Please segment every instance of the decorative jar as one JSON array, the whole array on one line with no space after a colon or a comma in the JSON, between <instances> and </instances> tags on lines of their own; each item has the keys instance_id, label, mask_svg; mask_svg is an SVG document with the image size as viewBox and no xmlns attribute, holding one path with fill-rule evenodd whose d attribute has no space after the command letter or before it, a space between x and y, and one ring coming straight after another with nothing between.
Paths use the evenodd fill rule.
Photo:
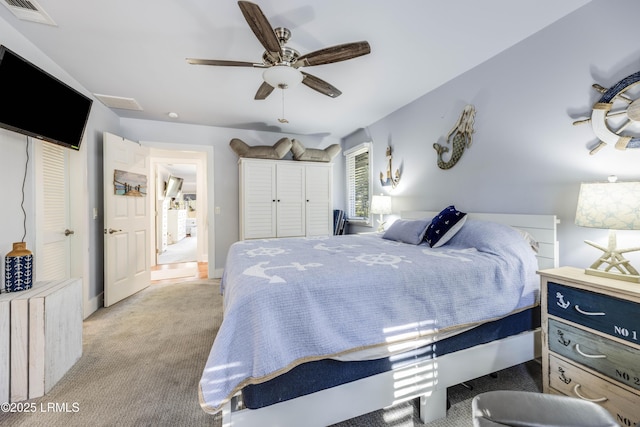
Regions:
<instances>
[{"instance_id":1,"label":"decorative jar","mask_svg":"<svg viewBox=\"0 0 640 427\"><path fill-rule=\"evenodd\" d=\"M33 283L33 253L27 249L25 242L13 242L13 250L8 253L5 258L5 292L15 292L30 289Z\"/></svg>"}]
</instances>

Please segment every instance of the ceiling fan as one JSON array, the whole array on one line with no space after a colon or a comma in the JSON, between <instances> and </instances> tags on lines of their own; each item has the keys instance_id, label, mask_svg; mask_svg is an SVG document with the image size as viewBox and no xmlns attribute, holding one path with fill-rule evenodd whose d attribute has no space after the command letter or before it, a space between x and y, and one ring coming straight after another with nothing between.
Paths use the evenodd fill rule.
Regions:
<instances>
[{"instance_id":1,"label":"ceiling fan","mask_svg":"<svg viewBox=\"0 0 640 427\"><path fill-rule=\"evenodd\" d=\"M262 100L268 97L276 87L283 89L290 88L301 82L307 86L323 94L333 98L340 96L342 92L330 84L315 76L300 70L300 68L343 61L370 53L370 47L368 42L364 41L342 44L318 50L301 56L298 51L285 45L291 36L290 30L280 27L273 29L258 5L247 1L237 1L242 13L253 32L265 50L262 58L262 62L256 63L240 61L187 58L187 62L198 65L229 66L264 68L263 77L264 81L258 89L254 99Z\"/></svg>"}]
</instances>

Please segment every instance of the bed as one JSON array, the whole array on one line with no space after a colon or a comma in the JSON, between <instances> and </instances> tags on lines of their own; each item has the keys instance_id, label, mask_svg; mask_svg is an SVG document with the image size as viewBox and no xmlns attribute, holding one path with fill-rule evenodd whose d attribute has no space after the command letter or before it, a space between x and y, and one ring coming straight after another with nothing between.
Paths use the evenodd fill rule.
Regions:
<instances>
[{"instance_id":1,"label":"bed","mask_svg":"<svg viewBox=\"0 0 640 427\"><path fill-rule=\"evenodd\" d=\"M552 215L466 214L466 222L447 243L437 248L383 239L379 233L330 237L239 241L231 246L221 286L224 297L225 315L202 375L199 390L201 407L208 413L222 412L223 426L283 425L327 425L419 397L420 419L426 422L446 416L446 388L535 358L538 354L536 311L539 307L537 268L557 267L556 217ZM435 217L438 212L403 212L402 219L411 222Z\"/></svg>"}]
</instances>

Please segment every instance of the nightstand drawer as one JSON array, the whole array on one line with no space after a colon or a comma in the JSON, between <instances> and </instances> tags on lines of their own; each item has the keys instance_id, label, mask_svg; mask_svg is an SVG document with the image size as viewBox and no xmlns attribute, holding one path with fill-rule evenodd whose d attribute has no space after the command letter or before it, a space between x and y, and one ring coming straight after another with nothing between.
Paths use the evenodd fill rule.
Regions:
<instances>
[{"instance_id":1,"label":"nightstand drawer","mask_svg":"<svg viewBox=\"0 0 640 427\"><path fill-rule=\"evenodd\" d=\"M589 291L563 286L549 281L548 286L548 313L610 335L636 344L640 343L640 318L638 314L640 306L633 302Z\"/></svg>"},{"instance_id":2,"label":"nightstand drawer","mask_svg":"<svg viewBox=\"0 0 640 427\"><path fill-rule=\"evenodd\" d=\"M549 355L550 371L550 386L563 394L574 397L596 401L613 415L617 422L623 426L635 426L640 418L640 395L633 393L600 378L590 374L571 364Z\"/></svg>"},{"instance_id":3,"label":"nightstand drawer","mask_svg":"<svg viewBox=\"0 0 640 427\"><path fill-rule=\"evenodd\" d=\"M548 333L550 350L577 362L631 387L640 390L640 363L636 350L623 344L587 332L555 320L549 318Z\"/></svg>"}]
</instances>

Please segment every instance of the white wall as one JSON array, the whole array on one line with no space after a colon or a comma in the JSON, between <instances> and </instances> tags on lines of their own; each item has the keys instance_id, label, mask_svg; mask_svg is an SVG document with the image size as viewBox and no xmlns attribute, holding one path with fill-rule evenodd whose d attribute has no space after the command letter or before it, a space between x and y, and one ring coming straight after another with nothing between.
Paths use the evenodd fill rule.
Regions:
<instances>
[{"instance_id":1,"label":"white wall","mask_svg":"<svg viewBox=\"0 0 640 427\"><path fill-rule=\"evenodd\" d=\"M419 209L439 210L451 203L465 211L555 214L559 216L560 264L587 267L601 252L584 244L584 238L606 245L606 230L580 228L573 224L580 181L604 181L609 174L617 174L621 180L640 180L640 149L619 151L607 146L596 155L590 156L586 147L596 139L589 125L573 126L572 121L589 115L593 104L601 95L590 87L595 81L606 88L640 69L640 28L636 22L640 12L640 2L632 0L595 0L579 10L443 86L344 140L342 148L346 149L372 136L374 144L373 159L374 193L386 192L379 184L378 173L385 170L385 147L392 144L394 167L402 165L404 172L400 185L392 192L395 211ZM442 170L437 167L434 143L442 144L466 104L473 104L477 110L473 143L453 169ZM620 247L639 246L640 232L618 232ZM634 261L639 258L637 253L628 257Z\"/></svg>"},{"instance_id":2,"label":"white wall","mask_svg":"<svg viewBox=\"0 0 640 427\"><path fill-rule=\"evenodd\" d=\"M3 207L1 211L0 232L0 252L3 256L12 249L12 242L21 242L24 231L23 222L25 218L21 208L22 194L22 184L27 164L27 156L32 157L33 153L31 146L27 154L27 137L4 129L0 129L0 179L3 183ZM33 184L33 162L29 161L25 186L25 199L24 208L27 214L26 221L26 237L27 247L32 251L35 246L33 223L33 208L34 204L32 188ZM1 289L4 285L4 268L2 268L2 284Z\"/></svg>"}]
</instances>

